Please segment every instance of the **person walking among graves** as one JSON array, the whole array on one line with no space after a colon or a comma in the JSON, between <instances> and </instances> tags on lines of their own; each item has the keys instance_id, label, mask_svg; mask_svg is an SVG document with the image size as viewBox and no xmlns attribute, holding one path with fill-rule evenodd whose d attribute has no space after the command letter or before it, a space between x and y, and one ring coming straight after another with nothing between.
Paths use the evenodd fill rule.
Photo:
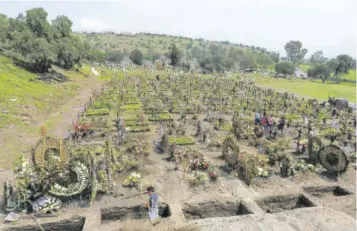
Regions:
<instances>
[{"instance_id":1,"label":"person walking among graves","mask_svg":"<svg viewBox=\"0 0 357 231\"><path fill-rule=\"evenodd\" d=\"M303 115L304 121L304 125L307 126L308 124L308 118L306 114Z\"/></svg>"},{"instance_id":2,"label":"person walking among graves","mask_svg":"<svg viewBox=\"0 0 357 231\"><path fill-rule=\"evenodd\" d=\"M170 161L174 160L176 151L176 142L173 142L170 147L170 155L169 159Z\"/></svg>"},{"instance_id":3,"label":"person walking among graves","mask_svg":"<svg viewBox=\"0 0 357 231\"><path fill-rule=\"evenodd\" d=\"M285 118L283 117L281 117L279 121L278 128L278 130L282 131L281 132L282 134L285 124Z\"/></svg>"},{"instance_id":4,"label":"person walking among graves","mask_svg":"<svg viewBox=\"0 0 357 231\"><path fill-rule=\"evenodd\" d=\"M265 132L268 128L267 119L268 118L264 115L261 120L261 124L264 128Z\"/></svg>"},{"instance_id":5,"label":"person walking among graves","mask_svg":"<svg viewBox=\"0 0 357 231\"><path fill-rule=\"evenodd\" d=\"M273 124L274 124L274 120L271 115L269 115L268 120L267 119L269 129L271 132L272 128Z\"/></svg>"},{"instance_id":6,"label":"person walking among graves","mask_svg":"<svg viewBox=\"0 0 357 231\"><path fill-rule=\"evenodd\" d=\"M158 196L155 192L155 191L154 187L151 186L147 188L147 192L149 196L149 198L148 202L145 203L145 207L148 208L148 215L150 222L154 225L155 225L160 221L159 212L159 205Z\"/></svg>"},{"instance_id":7,"label":"person walking among graves","mask_svg":"<svg viewBox=\"0 0 357 231\"><path fill-rule=\"evenodd\" d=\"M257 111L255 114L255 118L254 119L255 125L259 124L261 119L261 116L259 112Z\"/></svg>"}]
</instances>

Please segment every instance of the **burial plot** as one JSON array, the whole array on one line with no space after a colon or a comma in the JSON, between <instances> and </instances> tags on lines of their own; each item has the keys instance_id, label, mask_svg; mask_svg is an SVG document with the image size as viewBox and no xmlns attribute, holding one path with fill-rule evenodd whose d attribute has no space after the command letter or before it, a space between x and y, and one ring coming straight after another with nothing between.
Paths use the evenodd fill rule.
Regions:
<instances>
[{"instance_id":1,"label":"burial plot","mask_svg":"<svg viewBox=\"0 0 357 231\"><path fill-rule=\"evenodd\" d=\"M241 202L229 201L209 201L201 203L193 204L185 204L183 209L183 213L186 219L191 220L210 218L217 217L227 217L243 215L254 214L246 205Z\"/></svg>"},{"instance_id":2,"label":"burial plot","mask_svg":"<svg viewBox=\"0 0 357 231\"><path fill-rule=\"evenodd\" d=\"M140 205L136 205L136 206L111 207L105 208L101 208L101 218L102 222L109 221L114 221L118 220L125 221L123 220L142 219L147 219L148 217L147 210L144 206ZM164 203L160 203L159 206L159 216L163 218L166 218L171 216L171 211L169 205Z\"/></svg>"},{"instance_id":3,"label":"burial plot","mask_svg":"<svg viewBox=\"0 0 357 231\"><path fill-rule=\"evenodd\" d=\"M303 188L304 190L305 191L311 195L317 197L324 197L333 195L334 196L344 196L351 195L351 193L347 190L339 186L319 186L317 187L305 187Z\"/></svg>"},{"instance_id":4,"label":"burial plot","mask_svg":"<svg viewBox=\"0 0 357 231\"><path fill-rule=\"evenodd\" d=\"M264 211L267 213L276 213L281 212L287 210L292 210L302 208L310 207L314 207L315 206L308 198L301 194L296 194L298 195L290 195L276 196L266 197L256 201L256 202L262 209Z\"/></svg>"}]
</instances>

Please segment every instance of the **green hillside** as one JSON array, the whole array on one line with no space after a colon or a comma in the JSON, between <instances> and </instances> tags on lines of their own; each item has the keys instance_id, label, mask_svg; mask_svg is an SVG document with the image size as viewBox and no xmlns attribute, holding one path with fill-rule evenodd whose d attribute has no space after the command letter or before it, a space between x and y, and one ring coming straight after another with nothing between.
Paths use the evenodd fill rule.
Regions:
<instances>
[{"instance_id":1,"label":"green hillside","mask_svg":"<svg viewBox=\"0 0 357 231\"><path fill-rule=\"evenodd\" d=\"M278 61L279 57L278 53L268 51L264 48L252 46L248 46L243 44L234 44L227 41L223 41L219 42L215 41L210 41L202 39L196 39L165 35L141 34L129 35L109 33L84 33L79 34L83 39L89 42L90 46L105 52L109 55L114 52L119 51L127 55L134 49L138 49L142 52L145 59L150 60L157 59L160 55L164 55L168 54L169 49L172 44L176 45L183 57L187 58L189 60L195 58L200 62L213 57L214 60L221 60L221 65L228 69L227 66L233 66L233 64L239 63L240 68L255 67L266 68L270 65L272 65Z\"/></svg>"},{"instance_id":2,"label":"green hillside","mask_svg":"<svg viewBox=\"0 0 357 231\"><path fill-rule=\"evenodd\" d=\"M74 96L80 86L75 81L71 81L66 83L60 83L48 84L36 80L37 75L17 66L9 59L0 55L0 110L0 129L10 124L14 124L26 127L31 121L35 115L39 114L39 112L49 112L60 105L64 101ZM67 76L72 80L78 80L84 79L85 74L81 72L67 71L57 68L58 71L61 72ZM88 67L83 70L88 73Z\"/></svg>"}]
</instances>

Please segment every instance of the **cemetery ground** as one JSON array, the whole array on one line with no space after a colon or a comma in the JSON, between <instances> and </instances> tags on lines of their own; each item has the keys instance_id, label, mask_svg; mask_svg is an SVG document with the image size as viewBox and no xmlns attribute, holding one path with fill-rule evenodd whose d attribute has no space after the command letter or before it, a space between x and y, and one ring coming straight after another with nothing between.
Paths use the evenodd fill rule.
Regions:
<instances>
[{"instance_id":1,"label":"cemetery ground","mask_svg":"<svg viewBox=\"0 0 357 231\"><path fill-rule=\"evenodd\" d=\"M258 81L256 86L247 80L234 77L216 78L212 76L190 78L188 74L174 76L165 72L146 73L138 70L125 73L113 72L113 78L104 83L94 76L89 78L88 84L77 91L77 95L61 105L58 111L52 110L45 126L41 137L38 130L42 123L39 119L31 125L37 128L37 133L15 131L5 133L2 142L19 148L19 143L27 143L26 148L17 151L34 157L36 165L48 169L44 155L51 155L40 149L46 147L44 142L51 142L50 136L61 138L68 136L68 128L72 129L71 138L64 141L70 153L63 162L84 163L88 172L94 172L98 177L84 177L89 187L72 196L68 196L70 189L64 191L54 188L49 189L50 195L59 195L63 203L53 217L36 218L42 227L64 227L69 230L244 230L248 228L252 230L354 230L356 205L355 169L353 161L346 170L336 176L319 164L315 166L309 165L307 151L298 153L297 143L306 144L309 136L308 127L303 125L302 111L309 114L324 146L329 146L331 133L341 134L334 144L341 146L343 132L327 130L321 119L312 119L313 103L303 101L289 93L283 94L258 86L295 91L299 94L326 100L323 93L317 95L301 88L287 88L288 84L280 80ZM260 130L254 131L253 117L257 108L266 109L277 121L284 113L290 126L275 135ZM149 185L154 186L159 196L161 222L154 227L150 223L142 206L149 196L142 194ZM37 230L37 225L33 218L24 216L19 222L0 225L5 230ZM284 176L279 167L280 158L290 158L295 174ZM350 123L354 115L341 110L341 131L355 130ZM14 159L15 149L6 149L2 156L6 170L11 166L9 162ZM327 128L333 121L329 107L321 107L317 118L327 118ZM176 142L175 156L179 157L179 169L175 171L175 161L167 161L173 142ZM77 123L83 129L73 128L71 124L84 103L87 107ZM11 171L2 171L2 182L14 177ZM344 97L353 97L351 92L340 90ZM27 149L41 139L33 151ZM60 187L65 188L72 184L68 181ZM59 146L59 156L66 152ZM307 88L315 83L303 82ZM347 153L347 157L353 160L353 154ZM275 105L265 104L263 98L270 102ZM312 152L317 152L318 147L313 146ZM153 141L164 151L160 152ZM29 171L21 168L20 172ZM56 172L51 172L54 179ZM356 140L352 136L351 143ZM283 106L284 102L290 106Z\"/></svg>"}]
</instances>

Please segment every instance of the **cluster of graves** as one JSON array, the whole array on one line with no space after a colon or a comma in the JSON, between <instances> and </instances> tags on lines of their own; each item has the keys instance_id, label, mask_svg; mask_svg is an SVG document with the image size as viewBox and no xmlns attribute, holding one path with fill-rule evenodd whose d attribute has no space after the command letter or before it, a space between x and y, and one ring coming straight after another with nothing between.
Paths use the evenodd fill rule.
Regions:
<instances>
[{"instance_id":1,"label":"cluster of graves","mask_svg":"<svg viewBox=\"0 0 357 231\"><path fill-rule=\"evenodd\" d=\"M135 170L146 164L148 155L155 155L153 151L169 154L168 161L174 161L176 168L190 175L189 180L194 186L209 180L213 182L220 177L217 164L209 161L205 156L205 151L209 150L221 153L222 163L230 171L234 171L249 185L258 177L267 178L274 174L279 174L283 177L293 176L298 172L323 170L337 176L344 173L355 161L356 143L355 129L356 125L356 111L344 100L331 98L323 102L317 100L300 97L288 92L281 92L256 86L252 80L235 76L201 76L193 74L179 74L168 71L162 72L142 72L137 70L131 74L126 74L120 77L115 76L99 89L93 89L90 100L86 103L69 130L67 138L47 137L45 128L41 129L41 137L34 149L30 159L21 158L13 169L17 179L15 188L7 181L4 186L4 208L7 213L18 213L24 211L42 216L58 212L63 203L69 203L77 198L85 198L90 206L99 194L107 194L114 190L116 176ZM126 186L142 190L145 186L138 175L132 174L126 181ZM153 143L148 141L157 127L162 139ZM248 153L242 150L247 146L255 148L256 153ZM193 133L188 129L194 126Z\"/></svg>"}]
</instances>

